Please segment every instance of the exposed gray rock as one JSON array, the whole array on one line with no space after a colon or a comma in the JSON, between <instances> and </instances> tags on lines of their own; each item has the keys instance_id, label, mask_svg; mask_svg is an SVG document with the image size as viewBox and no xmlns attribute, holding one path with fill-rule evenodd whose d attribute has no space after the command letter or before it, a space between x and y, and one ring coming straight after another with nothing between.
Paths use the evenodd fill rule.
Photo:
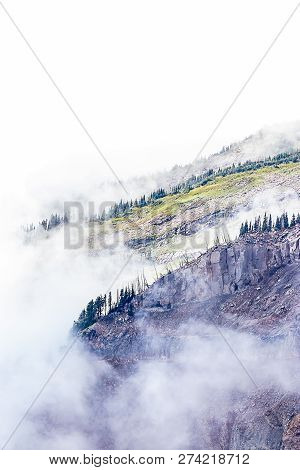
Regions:
<instances>
[{"instance_id":1,"label":"exposed gray rock","mask_svg":"<svg viewBox=\"0 0 300 470\"><path fill-rule=\"evenodd\" d=\"M300 229L298 225L292 229L275 233L247 235L228 245L216 247L189 264L159 279L141 295L134 299L131 306L101 319L81 334L91 349L102 358L119 364L151 359L172 360L172 356L190 339L184 328L185 323L191 319L210 325L220 326L257 335L264 341L277 341L284 346L290 355L299 355L300 321L300 264L299 251ZM243 449L300 449L300 395L288 393L273 389L269 390L257 388L254 392L233 401L231 412L225 417L212 417L207 424L206 448ZM191 438L190 445L197 447L197 442Z\"/></svg>"}]
</instances>

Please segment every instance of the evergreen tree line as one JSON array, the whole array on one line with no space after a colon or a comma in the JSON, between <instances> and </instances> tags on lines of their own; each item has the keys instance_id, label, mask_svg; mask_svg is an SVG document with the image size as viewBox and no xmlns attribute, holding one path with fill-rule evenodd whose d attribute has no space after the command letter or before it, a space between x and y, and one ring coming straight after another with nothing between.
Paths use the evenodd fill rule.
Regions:
<instances>
[{"instance_id":1,"label":"evergreen tree line","mask_svg":"<svg viewBox=\"0 0 300 470\"><path fill-rule=\"evenodd\" d=\"M247 220L241 224L240 231L240 236L247 233L262 232L266 232L277 231L283 229L291 228L297 224L300 224L300 214L298 213L296 217L293 213L290 222L287 212L284 212L281 216L277 216L273 222L272 216L265 213L263 219L259 216L255 218L254 222L248 222Z\"/></svg>"},{"instance_id":2,"label":"evergreen tree line","mask_svg":"<svg viewBox=\"0 0 300 470\"><path fill-rule=\"evenodd\" d=\"M93 222L97 221L100 222L114 218L121 217L126 215L130 212L132 208L137 207L144 207L152 204L158 199L165 197L167 193L162 187L157 190L152 192L147 198L146 195L141 196L141 198L133 200L127 201L120 200L120 202L115 204L110 208L106 211L101 214L97 214L91 217L89 221Z\"/></svg>"},{"instance_id":3,"label":"evergreen tree line","mask_svg":"<svg viewBox=\"0 0 300 470\"><path fill-rule=\"evenodd\" d=\"M123 217L129 214L133 208L141 208L155 203L160 199L168 195L173 195L188 192L196 187L203 186L215 180L215 178L248 171L260 169L264 167L273 166L286 163L295 163L300 161L300 151L292 153L281 153L273 157L258 161L247 161L244 163L234 164L225 168L216 170L210 169L197 176L193 175L185 181L176 185L171 187L169 191L162 188L152 192L148 197L144 195L134 200L124 201L122 199L107 210L104 210L102 214L96 214L89 218L87 221L100 223L114 218ZM63 223L67 223L68 219L67 215L61 216L57 214L52 214L49 220L46 219L39 223L45 230L49 230ZM30 232L29 228L34 229L36 227L32 224L25 230Z\"/></svg>"},{"instance_id":4,"label":"evergreen tree line","mask_svg":"<svg viewBox=\"0 0 300 470\"><path fill-rule=\"evenodd\" d=\"M68 223L69 220L67 215L61 216L60 215L56 213L57 214L52 214L49 219L45 219L40 222L40 224L46 231L50 230L58 226L59 225Z\"/></svg>"},{"instance_id":5,"label":"evergreen tree line","mask_svg":"<svg viewBox=\"0 0 300 470\"><path fill-rule=\"evenodd\" d=\"M193 175L188 179L186 181L172 187L168 190L161 188L151 193L150 196L143 195L141 198L129 201L120 200L120 202L115 204L107 211L105 211L101 214L97 214L91 218L90 221L98 221L100 222L114 218L126 216L135 207L144 207L153 204L158 200L168 195L174 195L180 193L188 192L196 187L203 186L214 181L215 178L253 170L257 170L264 167L275 166L285 163L295 163L300 161L300 152L294 153L281 153L273 157L258 161L247 161L244 163L234 164L225 168L216 170L210 169L197 176Z\"/></svg>"},{"instance_id":6,"label":"evergreen tree line","mask_svg":"<svg viewBox=\"0 0 300 470\"><path fill-rule=\"evenodd\" d=\"M50 218L48 220L47 218L42 220L39 224L44 230L48 231L62 224L66 224L69 220L67 215L62 216L56 213L55 214L51 214ZM36 229L36 226L32 223L28 225L22 227L25 232L30 232Z\"/></svg>"},{"instance_id":7,"label":"evergreen tree line","mask_svg":"<svg viewBox=\"0 0 300 470\"><path fill-rule=\"evenodd\" d=\"M22 225L21 228L26 232L30 232L34 230L35 230L36 227L35 226L32 222L29 226L28 224L26 225Z\"/></svg>"},{"instance_id":8,"label":"evergreen tree line","mask_svg":"<svg viewBox=\"0 0 300 470\"><path fill-rule=\"evenodd\" d=\"M73 330L75 333L89 327L102 317L113 313L122 311L128 305L128 314L133 316L134 310L131 301L138 296L142 302L142 294L149 285L144 275L138 279L136 283L132 283L123 288L119 291L118 289L115 302L113 300L111 291L103 295L99 295L96 299L92 299L82 311L79 316L78 320L74 322Z\"/></svg>"}]
</instances>

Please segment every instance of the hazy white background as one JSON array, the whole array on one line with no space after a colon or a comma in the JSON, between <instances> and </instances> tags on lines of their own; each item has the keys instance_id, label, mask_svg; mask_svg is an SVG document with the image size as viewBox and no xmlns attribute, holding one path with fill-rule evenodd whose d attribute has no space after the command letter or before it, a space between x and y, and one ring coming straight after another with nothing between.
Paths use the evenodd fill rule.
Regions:
<instances>
[{"instance_id":1,"label":"hazy white background","mask_svg":"<svg viewBox=\"0 0 300 470\"><path fill-rule=\"evenodd\" d=\"M256 0L210 0L94 1L63 0L25 1L7 0L4 4L113 167L121 178L189 162L194 158L209 134L295 6L295 1L276 2ZM39 212L37 200L49 201L56 197L68 199L70 187L85 190L87 185L112 175L2 10L0 9L1 72L0 103L0 152L2 159L1 188L11 201L25 203L30 200L33 215ZM265 125L299 118L299 63L296 52L299 41L299 13L298 11L205 151L206 155L226 144L250 134Z\"/></svg>"},{"instance_id":2,"label":"hazy white background","mask_svg":"<svg viewBox=\"0 0 300 470\"><path fill-rule=\"evenodd\" d=\"M159 170L191 161L294 7L294 1L168 1L86 1L66 0L23 1L6 0L5 5L113 167L121 178ZM113 177L0 7L0 130L0 153L2 160L0 183L2 229L0 233L1 260L0 301L1 320L0 365L4 385L1 390L1 440L4 441L60 358L68 341L68 332L73 320L90 298L104 291L123 265L126 252L98 260L87 258L84 251L71 253L63 249L61 232L35 246L24 246L14 230L20 223L34 221L42 215L49 215L46 209L56 200L70 199L77 192L88 196L95 184ZM299 119L299 63L297 54L300 30L298 12L289 25L205 151L205 155L266 125ZM93 382L93 365L76 351L60 369L55 383L36 408L41 413L50 399L54 409L65 410L68 425L62 434L42 423L26 421L10 445L18 447L83 447L87 445L86 435L76 434L77 413L87 423L86 394ZM140 266L134 259L119 283L133 277ZM111 189L104 187L102 198L112 198Z\"/></svg>"}]
</instances>

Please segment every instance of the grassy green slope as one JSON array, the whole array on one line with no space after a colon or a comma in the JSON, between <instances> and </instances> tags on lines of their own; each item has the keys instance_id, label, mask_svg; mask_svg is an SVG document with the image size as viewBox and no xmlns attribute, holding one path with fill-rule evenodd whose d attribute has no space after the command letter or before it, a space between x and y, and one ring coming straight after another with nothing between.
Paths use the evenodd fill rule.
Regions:
<instances>
[{"instance_id":1,"label":"grassy green slope","mask_svg":"<svg viewBox=\"0 0 300 470\"><path fill-rule=\"evenodd\" d=\"M206 228L215 226L225 217L232 217L241 208L250 207L253 197L258 195L261 191L277 188L281 191L294 189L300 195L300 163L287 163L220 177L216 177L214 181L186 192L173 195L168 195L145 207L135 207L125 216L112 219L103 223L97 223L94 227L92 240L101 240L105 232L118 231L124 234L127 242L132 246L144 252L151 251L154 256L159 256L176 251L184 251L181 246L177 243L179 234L187 239Z\"/></svg>"}]
</instances>

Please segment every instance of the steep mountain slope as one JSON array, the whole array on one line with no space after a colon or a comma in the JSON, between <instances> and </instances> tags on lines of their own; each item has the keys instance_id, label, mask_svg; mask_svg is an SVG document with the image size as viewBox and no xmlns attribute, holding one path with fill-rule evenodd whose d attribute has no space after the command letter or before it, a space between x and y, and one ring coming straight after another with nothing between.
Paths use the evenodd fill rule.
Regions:
<instances>
[{"instance_id":1,"label":"steep mountain slope","mask_svg":"<svg viewBox=\"0 0 300 470\"><path fill-rule=\"evenodd\" d=\"M291 152L300 149L300 121L290 122L290 123L268 126L240 141L224 147L220 152L210 155L206 158L199 158L189 164L183 166L177 165L169 171L152 175L152 188L149 184L149 178L137 178L137 184L141 187L149 188L149 191L161 186L166 188L176 184L181 181L194 174L198 174L208 168L216 169L220 167L224 167L229 165L242 163L248 160L257 160L265 158L271 155L275 155L282 152Z\"/></svg>"},{"instance_id":2,"label":"steep mountain slope","mask_svg":"<svg viewBox=\"0 0 300 470\"><path fill-rule=\"evenodd\" d=\"M285 206L285 199L297 198L300 193L300 163L287 163L215 178L204 186L200 186L183 193L165 196L149 206L132 208L125 216L117 217L103 223L91 223L89 229L89 246L92 251L97 252L111 239L115 240L116 233L124 239L125 244L158 261L164 263L179 258L190 252L203 252L215 242L216 235L220 239L235 238L239 231L240 221L237 216L240 211L246 212L253 210L263 213L267 209L273 208L278 209L281 205Z\"/></svg>"},{"instance_id":3,"label":"steep mountain slope","mask_svg":"<svg viewBox=\"0 0 300 470\"><path fill-rule=\"evenodd\" d=\"M124 357L128 358L132 354L151 354L151 349L147 349L149 345L144 337L145 329L141 328L141 324L155 328L169 345L172 332L175 336L179 325L191 318L253 333L269 339L285 338L291 335L300 305L299 289L300 279L299 273L300 263L299 247L300 237L300 228L298 224L294 229L264 234L250 234L242 237L237 241L224 246L215 247L194 261L162 277L148 288L143 294L137 296L120 311L102 318L89 329L83 332L83 336L88 336L90 346L106 357L115 355L120 358L120 351L124 351ZM130 339L129 346L124 339L127 335ZM115 344L110 344L110 338Z\"/></svg>"},{"instance_id":4,"label":"steep mountain slope","mask_svg":"<svg viewBox=\"0 0 300 470\"><path fill-rule=\"evenodd\" d=\"M232 390L225 411L221 412L223 399L219 398L220 411L208 412L194 417L192 437L184 444L189 447L248 449L246 448L299 448L300 396L291 385L285 383L265 379L275 359L277 370L285 371L291 368L293 376L298 374L299 341L300 275L300 227L298 226L277 232L246 235L227 245L214 247L194 261L160 279L118 311L100 319L94 324L80 333L82 340L97 356L113 364L122 376L134 375L138 364L150 361L176 362L184 350L200 340L196 355L203 354L208 344L213 343L213 351L217 355L222 341L236 360L236 365L250 382L244 391ZM237 354L232 344L246 344L248 335L257 342L253 350ZM251 363L254 350L264 351L256 366ZM235 342L233 334L242 335L240 342Z\"/></svg>"}]
</instances>

